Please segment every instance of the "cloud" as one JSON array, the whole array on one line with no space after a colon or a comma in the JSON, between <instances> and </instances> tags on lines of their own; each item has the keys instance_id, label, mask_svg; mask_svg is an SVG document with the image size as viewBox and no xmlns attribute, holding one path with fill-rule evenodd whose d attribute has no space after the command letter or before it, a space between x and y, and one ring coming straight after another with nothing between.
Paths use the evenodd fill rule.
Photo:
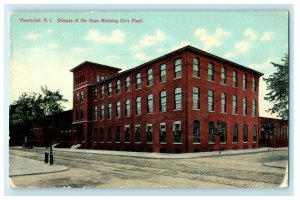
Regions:
<instances>
[{"instance_id":1,"label":"cloud","mask_svg":"<svg viewBox=\"0 0 300 200\"><path fill-rule=\"evenodd\" d=\"M252 40L256 40L257 39L257 35L255 31L253 29L249 28L248 28L244 31L244 35L247 39Z\"/></svg>"},{"instance_id":2,"label":"cloud","mask_svg":"<svg viewBox=\"0 0 300 200\"><path fill-rule=\"evenodd\" d=\"M262 41L269 41L273 39L274 35L274 33L272 32L264 32L261 38Z\"/></svg>"},{"instance_id":3,"label":"cloud","mask_svg":"<svg viewBox=\"0 0 300 200\"><path fill-rule=\"evenodd\" d=\"M27 34L26 37L27 39L32 40L36 40L42 37L42 35L32 32L31 32Z\"/></svg>"},{"instance_id":4,"label":"cloud","mask_svg":"<svg viewBox=\"0 0 300 200\"><path fill-rule=\"evenodd\" d=\"M48 33L46 34L50 34L54 31L52 29L48 29L46 32Z\"/></svg>"},{"instance_id":5,"label":"cloud","mask_svg":"<svg viewBox=\"0 0 300 200\"><path fill-rule=\"evenodd\" d=\"M153 35L147 34L149 35L144 35L140 41L139 41L137 45L132 46L130 49L133 50L140 50L145 47L153 46L158 43L163 41L167 38L166 34L162 31L160 30L156 30Z\"/></svg>"},{"instance_id":6,"label":"cloud","mask_svg":"<svg viewBox=\"0 0 300 200\"><path fill-rule=\"evenodd\" d=\"M250 64L249 66L254 69L258 71L265 72L269 72L273 71L274 68L272 64L270 63L272 62L276 62L276 59L273 57L269 57L265 60L266 61L262 63L258 63Z\"/></svg>"},{"instance_id":7,"label":"cloud","mask_svg":"<svg viewBox=\"0 0 300 200\"><path fill-rule=\"evenodd\" d=\"M85 38L87 40L99 43L114 43L112 44L120 43L124 42L124 41L126 37L126 33L122 32L121 30L117 29L113 31L112 31L111 35L105 35L101 34L98 30L94 29L92 29L88 31L88 33Z\"/></svg>"},{"instance_id":8,"label":"cloud","mask_svg":"<svg viewBox=\"0 0 300 200\"><path fill-rule=\"evenodd\" d=\"M53 43L49 43L51 44L48 44L48 48L52 49L57 47L57 44Z\"/></svg>"},{"instance_id":9,"label":"cloud","mask_svg":"<svg viewBox=\"0 0 300 200\"><path fill-rule=\"evenodd\" d=\"M241 42L237 42L234 46L234 50L238 53L243 53L247 52L250 48L250 44L251 45L249 41L239 41Z\"/></svg>"},{"instance_id":10,"label":"cloud","mask_svg":"<svg viewBox=\"0 0 300 200\"><path fill-rule=\"evenodd\" d=\"M206 50L210 50L213 47L218 47L222 44L222 40L226 37L230 36L232 34L228 31L225 31L225 30L221 28L217 28L214 32L215 33L208 33L206 29L200 28L199 28L195 30L194 35L200 42L204 45L202 49Z\"/></svg>"},{"instance_id":11,"label":"cloud","mask_svg":"<svg viewBox=\"0 0 300 200\"><path fill-rule=\"evenodd\" d=\"M136 53L135 55L134 53L134 58L138 60L146 61L150 60L150 57L146 55L143 53Z\"/></svg>"}]
</instances>

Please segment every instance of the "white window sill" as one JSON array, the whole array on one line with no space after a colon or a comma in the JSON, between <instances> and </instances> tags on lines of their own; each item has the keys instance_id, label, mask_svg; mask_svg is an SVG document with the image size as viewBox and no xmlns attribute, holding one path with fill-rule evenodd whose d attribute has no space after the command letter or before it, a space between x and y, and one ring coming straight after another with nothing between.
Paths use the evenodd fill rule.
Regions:
<instances>
[{"instance_id":1,"label":"white window sill","mask_svg":"<svg viewBox=\"0 0 300 200\"><path fill-rule=\"evenodd\" d=\"M135 144L141 144L141 142L135 142Z\"/></svg>"},{"instance_id":2,"label":"white window sill","mask_svg":"<svg viewBox=\"0 0 300 200\"><path fill-rule=\"evenodd\" d=\"M200 111L200 109L193 108L192 110L196 111Z\"/></svg>"},{"instance_id":3,"label":"white window sill","mask_svg":"<svg viewBox=\"0 0 300 200\"><path fill-rule=\"evenodd\" d=\"M202 144L200 143L192 143L195 144Z\"/></svg>"},{"instance_id":4,"label":"white window sill","mask_svg":"<svg viewBox=\"0 0 300 200\"><path fill-rule=\"evenodd\" d=\"M239 114L232 113L232 115L238 116L237 115Z\"/></svg>"},{"instance_id":5,"label":"white window sill","mask_svg":"<svg viewBox=\"0 0 300 200\"><path fill-rule=\"evenodd\" d=\"M175 77L177 78L173 78L173 80L181 79L183 77Z\"/></svg>"},{"instance_id":6,"label":"white window sill","mask_svg":"<svg viewBox=\"0 0 300 200\"><path fill-rule=\"evenodd\" d=\"M172 111L181 111L183 109L175 109Z\"/></svg>"},{"instance_id":7,"label":"white window sill","mask_svg":"<svg viewBox=\"0 0 300 200\"><path fill-rule=\"evenodd\" d=\"M147 144L153 144L153 142L147 142Z\"/></svg>"},{"instance_id":8,"label":"white window sill","mask_svg":"<svg viewBox=\"0 0 300 200\"><path fill-rule=\"evenodd\" d=\"M165 141L164 143L159 143L162 145L166 145Z\"/></svg>"},{"instance_id":9,"label":"white window sill","mask_svg":"<svg viewBox=\"0 0 300 200\"><path fill-rule=\"evenodd\" d=\"M129 144L131 142L124 142L125 144Z\"/></svg>"},{"instance_id":10,"label":"white window sill","mask_svg":"<svg viewBox=\"0 0 300 200\"><path fill-rule=\"evenodd\" d=\"M215 142L209 142L209 144L215 144Z\"/></svg>"},{"instance_id":11,"label":"white window sill","mask_svg":"<svg viewBox=\"0 0 300 200\"><path fill-rule=\"evenodd\" d=\"M115 142L116 144L120 144L120 142Z\"/></svg>"},{"instance_id":12,"label":"white window sill","mask_svg":"<svg viewBox=\"0 0 300 200\"><path fill-rule=\"evenodd\" d=\"M211 80L207 79L208 82L214 83L214 80Z\"/></svg>"},{"instance_id":13,"label":"white window sill","mask_svg":"<svg viewBox=\"0 0 300 200\"><path fill-rule=\"evenodd\" d=\"M227 112L221 112L221 114L227 114Z\"/></svg>"},{"instance_id":14,"label":"white window sill","mask_svg":"<svg viewBox=\"0 0 300 200\"><path fill-rule=\"evenodd\" d=\"M181 143L172 143L175 144L183 144Z\"/></svg>"},{"instance_id":15,"label":"white window sill","mask_svg":"<svg viewBox=\"0 0 300 200\"><path fill-rule=\"evenodd\" d=\"M193 78L200 79L200 77L194 76L192 76Z\"/></svg>"},{"instance_id":16,"label":"white window sill","mask_svg":"<svg viewBox=\"0 0 300 200\"><path fill-rule=\"evenodd\" d=\"M207 111L213 113L216 111Z\"/></svg>"}]
</instances>

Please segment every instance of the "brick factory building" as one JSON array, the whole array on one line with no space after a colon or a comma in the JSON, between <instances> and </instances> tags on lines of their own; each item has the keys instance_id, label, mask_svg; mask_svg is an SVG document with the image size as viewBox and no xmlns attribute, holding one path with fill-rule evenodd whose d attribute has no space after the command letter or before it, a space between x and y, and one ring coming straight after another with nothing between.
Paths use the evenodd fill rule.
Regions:
<instances>
[{"instance_id":1,"label":"brick factory building","mask_svg":"<svg viewBox=\"0 0 300 200\"><path fill-rule=\"evenodd\" d=\"M72 69L73 75L73 142L81 144L83 148L129 151L179 153L188 152L211 151L219 149L219 139L221 149L226 150L237 149L258 148L259 114L259 78L263 74L254 70L190 46L182 48L126 71L121 72L118 68L86 61ZM214 134L218 120L226 123L226 135L219 137Z\"/></svg>"}]
</instances>

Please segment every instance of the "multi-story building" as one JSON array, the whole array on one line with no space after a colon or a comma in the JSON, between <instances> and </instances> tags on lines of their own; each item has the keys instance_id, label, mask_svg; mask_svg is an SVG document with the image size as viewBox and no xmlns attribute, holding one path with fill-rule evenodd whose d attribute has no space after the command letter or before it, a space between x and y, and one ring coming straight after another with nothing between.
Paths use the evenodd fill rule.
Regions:
<instances>
[{"instance_id":1,"label":"multi-story building","mask_svg":"<svg viewBox=\"0 0 300 200\"><path fill-rule=\"evenodd\" d=\"M75 133L74 142L79 143L85 148L132 151L164 152L171 153L209 151L216 150L220 147L224 150L254 148L258 148L259 112L258 114L259 78L262 73L190 46L182 48L126 71L119 73L120 69L113 67L86 61L72 69L74 79L73 92L73 132ZM225 122L226 134L219 137L214 133L218 121Z\"/></svg>"}]
</instances>

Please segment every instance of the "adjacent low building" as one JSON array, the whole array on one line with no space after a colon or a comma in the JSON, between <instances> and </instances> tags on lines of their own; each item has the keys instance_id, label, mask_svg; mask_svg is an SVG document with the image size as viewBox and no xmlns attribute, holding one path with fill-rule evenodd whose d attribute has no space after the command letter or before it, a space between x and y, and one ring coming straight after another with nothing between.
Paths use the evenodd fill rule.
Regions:
<instances>
[{"instance_id":1,"label":"adjacent low building","mask_svg":"<svg viewBox=\"0 0 300 200\"><path fill-rule=\"evenodd\" d=\"M121 69L109 66L86 61L72 69L74 81L73 86L73 121L74 143L79 143L85 148L131 151L179 153L186 152L212 151L219 148L219 142L222 150L254 148L258 147L259 113L259 78L263 74L254 70L190 46L187 46L126 71L120 72ZM226 133L220 137L216 135L215 129L218 121L225 122Z\"/></svg>"}]
</instances>

